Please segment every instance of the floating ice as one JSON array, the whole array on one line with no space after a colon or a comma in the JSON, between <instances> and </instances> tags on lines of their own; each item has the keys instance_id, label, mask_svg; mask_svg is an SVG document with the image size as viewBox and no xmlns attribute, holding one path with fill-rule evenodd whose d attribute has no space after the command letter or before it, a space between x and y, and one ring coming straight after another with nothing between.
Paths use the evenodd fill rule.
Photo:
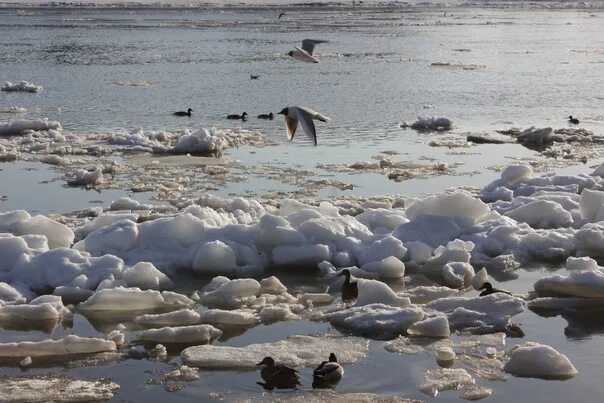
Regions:
<instances>
[{"instance_id":1,"label":"floating ice","mask_svg":"<svg viewBox=\"0 0 604 403\"><path fill-rule=\"evenodd\" d=\"M298 295L298 301L303 304L308 305L328 305L334 300L333 296L327 293L306 293Z\"/></svg>"},{"instance_id":2,"label":"floating ice","mask_svg":"<svg viewBox=\"0 0 604 403\"><path fill-rule=\"evenodd\" d=\"M442 298L425 305L428 307L440 311L446 314L452 329L470 329L477 333L486 333L505 329L509 323L512 316L522 312L524 309L524 301L518 298L502 293L495 293L484 297L454 297Z\"/></svg>"},{"instance_id":3,"label":"floating ice","mask_svg":"<svg viewBox=\"0 0 604 403\"><path fill-rule=\"evenodd\" d=\"M516 376L552 379L567 379L578 375L578 372L566 356L560 353L551 347L546 345L528 342L523 345L512 348L509 360L504 367L504 371L512 374Z\"/></svg>"},{"instance_id":4,"label":"floating ice","mask_svg":"<svg viewBox=\"0 0 604 403\"><path fill-rule=\"evenodd\" d=\"M21 235L36 234L43 235L48 239L48 248L68 247L72 244L75 236L72 230L63 224L42 215L32 216L24 210L15 210L4 213L0 213L0 231L11 233L15 235Z\"/></svg>"},{"instance_id":5,"label":"floating ice","mask_svg":"<svg viewBox=\"0 0 604 403\"><path fill-rule=\"evenodd\" d=\"M398 307L404 307L410 304L409 298L400 297L386 284L377 280L359 279L357 280L358 294L358 298L355 305L360 306L378 303Z\"/></svg>"},{"instance_id":6,"label":"floating ice","mask_svg":"<svg viewBox=\"0 0 604 403\"><path fill-rule=\"evenodd\" d=\"M138 337L141 341L159 343L203 343L208 342L222 335L222 331L210 325L196 325L192 326L166 327L146 330L140 333Z\"/></svg>"},{"instance_id":7,"label":"floating ice","mask_svg":"<svg viewBox=\"0 0 604 403\"><path fill-rule=\"evenodd\" d=\"M441 368L434 370L428 370L424 372L425 379L424 383L420 386L420 390L424 393L435 398L440 392L447 390L453 390L461 388L462 386L475 384L475 380L465 369L457 368Z\"/></svg>"},{"instance_id":8,"label":"floating ice","mask_svg":"<svg viewBox=\"0 0 604 403\"><path fill-rule=\"evenodd\" d=\"M214 290L202 292L199 294L200 302L205 305L214 306L239 306L242 299L259 295L261 290L261 286L259 282L253 279L242 279L228 280L228 278L218 277L221 279Z\"/></svg>"},{"instance_id":9,"label":"floating ice","mask_svg":"<svg viewBox=\"0 0 604 403\"><path fill-rule=\"evenodd\" d=\"M324 336L300 336L296 335L273 343L250 344L244 347L213 346L207 345L190 347L181 352L181 359L184 364L208 369L241 370L257 368L256 364L262 360L265 356L270 355L278 362L290 366L298 367L302 366L313 367L327 358L331 352L335 353L340 364L350 364L364 358L368 350L368 343L365 339L346 337Z\"/></svg>"},{"instance_id":10,"label":"floating ice","mask_svg":"<svg viewBox=\"0 0 604 403\"><path fill-rule=\"evenodd\" d=\"M245 326L256 325L260 323L260 320L254 312L249 310L235 310L233 311L217 309L211 309L201 313L201 320L205 323L229 325L238 325Z\"/></svg>"},{"instance_id":11,"label":"floating ice","mask_svg":"<svg viewBox=\"0 0 604 403\"><path fill-rule=\"evenodd\" d=\"M425 319L414 323L407 328L407 334L415 336L434 337L438 338L445 337L449 337L450 333L449 326L449 322L445 316L440 315L430 318Z\"/></svg>"},{"instance_id":12,"label":"floating ice","mask_svg":"<svg viewBox=\"0 0 604 403\"><path fill-rule=\"evenodd\" d=\"M33 120L11 120L7 123L0 123L0 136L7 136L22 135L26 134L30 131L58 130L62 130L60 123L56 121L50 121L47 119L35 119Z\"/></svg>"},{"instance_id":13,"label":"floating ice","mask_svg":"<svg viewBox=\"0 0 604 403\"><path fill-rule=\"evenodd\" d=\"M0 321L13 321L17 320L28 321L48 321L52 320L56 321L60 320L65 316L69 316L70 312L63 304L60 297L47 295L36 298L28 304L8 305L0 306Z\"/></svg>"},{"instance_id":14,"label":"floating ice","mask_svg":"<svg viewBox=\"0 0 604 403\"><path fill-rule=\"evenodd\" d=\"M345 328L354 332L367 335L378 335L384 338L384 335L402 333L406 331L410 325L424 319L424 313L421 308L414 306L403 308L395 307L377 303L368 305L360 306L329 313L320 314L317 318L322 319L328 319L333 326Z\"/></svg>"},{"instance_id":15,"label":"floating ice","mask_svg":"<svg viewBox=\"0 0 604 403\"><path fill-rule=\"evenodd\" d=\"M0 281L0 309L2 309L2 305L13 304L21 304L26 302L27 298L18 290L11 285ZM5 256L2 252L1 242L2 238L0 238L0 255Z\"/></svg>"},{"instance_id":16,"label":"floating ice","mask_svg":"<svg viewBox=\"0 0 604 403\"><path fill-rule=\"evenodd\" d=\"M437 360L442 361L451 361L455 359L456 355L452 348L450 347L442 347L438 349L437 348L436 355Z\"/></svg>"},{"instance_id":17,"label":"floating ice","mask_svg":"<svg viewBox=\"0 0 604 403\"><path fill-rule=\"evenodd\" d=\"M273 323L279 321L297 320L301 317L292 311L292 306L288 304L284 303L278 303L278 304L266 306L261 309L259 313L260 320L264 323Z\"/></svg>"},{"instance_id":18,"label":"floating ice","mask_svg":"<svg viewBox=\"0 0 604 403\"><path fill-rule=\"evenodd\" d=\"M543 277L534 284L535 291L540 295L564 295L591 298L600 298L604 297L604 272L597 270L574 272L567 276L557 274Z\"/></svg>"},{"instance_id":19,"label":"floating ice","mask_svg":"<svg viewBox=\"0 0 604 403\"><path fill-rule=\"evenodd\" d=\"M481 288L484 284L484 283L488 281L488 275L487 271L484 267L478 271L475 275L472 280L472 285L475 290L477 290Z\"/></svg>"},{"instance_id":20,"label":"floating ice","mask_svg":"<svg viewBox=\"0 0 604 403\"><path fill-rule=\"evenodd\" d=\"M224 151L228 148L246 144L261 144L265 141L261 133L241 129L235 130L220 130L213 128L209 130L202 128L194 132L185 131L172 148L166 151L175 154L183 154L202 155L221 156Z\"/></svg>"},{"instance_id":21,"label":"floating ice","mask_svg":"<svg viewBox=\"0 0 604 403\"><path fill-rule=\"evenodd\" d=\"M160 314L148 314L135 317L135 322L146 326L153 327L178 326L194 325L202 323L201 315L193 310L187 309L182 309L176 311Z\"/></svg>"},{"instance_id":22,"label":"floating ice","mask_svg":"<svg viewBox=\"0 0 604 403\"><path fill-rule=\"evenodd\" d=\"M116 344L112 341L96 338L81 337L73 335L69 335L61 339L54 340L50 339L36 342L25 341L21 342L4 343L0 343L0 357L24 357L28 356L32 357L65 355L102 352L116 350Z\"/></svg>"},{"instance_id":23,"label":"floating ice","mask_svg":"<svg viewBox=\"0 0 604 403\"><path fill-rule=\"evenodd\" d=\"M57 402L70 401L74 402L79 401L106 401L111 400L119 389L119 384L105 380L81 380L49 375L35 376L3 377L0 381L0 401L5 402L29 402L48 401Z\"/></svg>"},{"instance_id":24,"label":"floating ice","mask_svg":"<svg viewBox=\"0 0 604 403\"><path fill-rule=\"evenodd\" d=\"M280 281L277 277L271 276L260 281L261 289L261 293L280 294L287 291L287 289Z\"/></svg>"},{"instance_id":25,"label":"floating ice","mask_svg":"<svg viewBox=\"0 0 604 403\"><path fill-rule=\"evenodd\" d=\"M124 311L149 310L173 306L180 307L191 306L195 303L186 296L165 291L161 293L154 290L149 290L143 291L138 288L130 288L118 287L111 289L103 289L95 293L87 300L77 306L78 310L87 311Z\"/></svg>"},{"instance_id":26,"label":"floating ice","mask_svg":"<svg viewBox=\"0 0 604 403\"><path fill-rule=\"evenodd\" d=\"M91 171L83 169L80 169L74 172L72 179L68 180L67 182L69 186L93 186L103 182L104 180L101 166Z\"/></svg>"},{"instance_id":27,"label":"floating ice","mask_svg":"<svg viewBox=\"0 0 604 403\"><path fill-rule=\"evenodd\" d=\"M159 290L173 287L172 281L164 274L155 268L154 264L147 262L139 262L132 267L125 270L122 274L122 278L128 287L137 287L144 290L147 289Z\"/></svg>"},{"instance_id":28,"label":"floating ice","mask_svg":"<svg viewBox=\"0 0 604 403\"><path fill-rule=\"evenodd\" d=\"M443 278L446 284L454 288L465 288L471 281L474 276L474 272L473 267L469 263L461 262L453 262L443 265L442 272Z\"/></svg>"},{"instance_id":29,"label":"floating ice","mask_svg":"<svg viewBox=\"0 0 604 403\"><path fill-rule=\"evenodd\" d=\"M36 93L42 91L43 87L40 85L36 85L27 81L21 81L18 83L14 84L8 81L2 86L0 86L0 91L13 92L25 92Z\"/></svg>"},{"instance_id":30,"label":"floating ice","mask_svg":"<svg viewBox=\"0 0 604 403\"><path fill-rule=\"evenodd\" d=\"M19 113L23 113L27 112L27 109L22 107L16 106L12 106L12 107L0 109L0 113L13 113L17 114Z\"/></svg>"},{"instance_id":31,"label":"floating ice","mask_svg":"<svg viewBox=\"0 0 604 403\"><path fill-rule=\"evenodd\" d=\"M400 125L403 129L409 127L415 130L422 131L444 131L452 129L453 122L450 119L443 117L436 118L432 117L424 117L418 116L416 121L410 124L406 122L404 122Z\"/></svg>"},{"instance_id":32,"label":"floating ice","mask_svg":"<svg viewBox=\"0 0 604 403\"><path fill-rule=\"evenodd\" d=\"M527 165L510 165L503 170L501 175L501 179L508 184L512 185L520 182L532 176L533 172L532 168Z\"/></svg>"}]
</instances>

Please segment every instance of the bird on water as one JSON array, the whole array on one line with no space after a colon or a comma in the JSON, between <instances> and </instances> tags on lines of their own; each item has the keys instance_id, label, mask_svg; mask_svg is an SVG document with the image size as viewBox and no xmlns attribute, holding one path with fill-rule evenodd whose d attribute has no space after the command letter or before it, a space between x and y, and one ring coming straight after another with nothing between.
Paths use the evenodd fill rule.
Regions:
<instances>
[{"instance_id":1,"label":"bird on water","mask_svg":"<svg viewBox=\"0 0 604 403\"><path fill-rule=\"evenodd\" d=\"M274 115L271 111L269 114L261 114L256 117L259 119L263 119L272 120L274 119Z\"/></svg>"},{"instance_id":2,"label":"bird on water","mask_svg":"<svg viewBox=\"0 0 604 403\"><path fill-rule=\"evenodd\" d=\"M227 115L227 119L236 120L246 120L248 115L247 112L243 112L241 115L235 114L231 114Z\"/></svg>"},{"instance_id":3,"label":"bird on water","mask_svg":"<svg viewBox=\"0 0 604 403\"><path fill-rule=\"evenodd\" d=\"M300 384L298 375L298 371L285 365L276 363L272 357L267 356L259 363L255 365L262 366L261 376L265 383L257 382L266 389L287 389L294 388Z\"/></svg>"},{"instance_id":4,"label":"bird on water","mask_svg":"<svg viewBox=\"0 0 604 403\"><path fill-rule=\"evenodd\" d=\"M190 108L188 108L188 110L186 112L182 111L178 111L173 113L173 115L178 116L191 116L191 112L194 111Z\"/></svg>"},{"instance_id":5,"label":"bird on water","mask_svg":"<svg viewBox=\"0 0 604 403\"><path fill-rule=\"evenodd\" d=\"M571 116L570 114L569 118L568 118L570 123L574 124L578 124L580 123L578 119L577 118L573 118L572 114Z\"/></svg>"},{"instance_id":6,"label":"bird on water","mask_svg":"<svg viewBox=\"0 0 604 403\"><path fill-rule=\"evenodd\" d=\"M337 362L337 358L334 353L330 353L329 361L323 361L313 372L313 388L318 388L331 387L338 383L342 379L344 372L343 367Z\"/></svg>"},{"instance_id":7,"label":"bird on water","mask_svg":"<svg viewBox=\"0 0 604 403\"><path fill-rule=\"evenodd\" d=\"M478 295L481 296L486 296L495 293L504 293L509 295L513 295L509 292L504 290L496 289L498 288L493 288L491 283L490 282L486 282L478 289L481 290L485 290Z\"/></svg>"},{"instance_id":8,"label":"bird on water","mask_svg":"<svg viewBox=\"0 0 604 403\"><path fill-rule=\"evenodd\" d=\"M344 269L336 276L345 276L344 282L342 286L342 301L346 304L358 299L358 282L350 282L351 276L350 269Z\"/></svg>"}]
</instances>

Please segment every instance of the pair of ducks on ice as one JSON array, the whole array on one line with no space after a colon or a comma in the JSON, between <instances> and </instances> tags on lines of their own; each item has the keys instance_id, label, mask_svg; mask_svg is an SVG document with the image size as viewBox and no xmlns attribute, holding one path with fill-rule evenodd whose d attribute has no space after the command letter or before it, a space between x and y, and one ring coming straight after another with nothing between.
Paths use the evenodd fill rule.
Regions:
<instances>
[{"instance_id":1,"label":"pair of ducks on ice","mask_svg":"<svg viewBox=\"0 0 604 403\"><path fill-rule=\"evenodd\" d=\"M346 276L341 290L342 294L342 301L346 304L352 302L358 298L358 286L357 282L351 282L351 274L349 269L344 269L336 276ZM478 290L483 290L478 296L484 296L489 295L495 293L503 293L511 295L511 293L507 291L493 288L491 282L485 282Z\"/></svg>"},{"instance_id":2,"label":"pair of ducks on ice","mask_svg":"<svg viewBox=\"0 0 604 403\"><path fill-rule=\"evenodd\" d=\"M285 365L275 363L274 359L270 356L265 358L256 366L263 366L261 372L261 376L264 382L256 382L260 385L269 390L276 389L289 389L294 388L300 385L298 371ZM344 372L343 367L337 362L337 358L335 354L331 353L328 361L323 361L313 372L313 388L325 388L334 386L342 379Z\"/></svg>"}]
</instances>

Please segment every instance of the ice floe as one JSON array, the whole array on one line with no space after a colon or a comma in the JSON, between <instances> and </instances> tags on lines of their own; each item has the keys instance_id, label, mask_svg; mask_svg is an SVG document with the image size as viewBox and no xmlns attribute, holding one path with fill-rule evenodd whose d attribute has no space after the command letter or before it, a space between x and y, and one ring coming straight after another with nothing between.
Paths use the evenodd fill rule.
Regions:
<instances>
[{"instance_id":1,"label":"ice floe","mask_svg":"<svg viewBox=\"0 0 604 403\"><path fill-rule=\"evenodd\" d=\"M360 338L328 336L307 336L297 335L272 343L251 344L243 347L235 347L206 345L189 347L181 352L181 361L186 365L209 369L249 370L257 368L256 364L262 360L269 353L277 362L294 367L313 367L325 359L332 352L336 354L339 364L349 364L366 357L368 342Z\"/></svg>"},{"instance_id":2,"label":"ice floe","mask_svg":"<svg viewBox=\"0 0 604 403\"><path fill-rule=\"evenodd\" d=\"M416 306L412 306L405 308L395 307L387 305L375 303L375 304L360 306L337 311L318 314L315 318L321 320L328 320L333 326L360 334L370 336L386 337L406 332L413 323L421 321L425 315L423 310Z\"/></svg>"},{"instance_id":3,"label":"ice floe","mask_svg":"<svg viewBox=\"0 0 604 403\"><path fill-rule=\"evenodd\" d=\"M557 274L541 277L534 285L535 290L539 295L548 296L564 295L569 296L591 298L604 298L604 272L599 270L588 270L586 271L573 272L566 276Z\"/></svg>"},{"instance_id":4,"label":"ice floe","mask_svg":"<svg viewBox=\"0 0 604 403\"><path fill-rule=\"evenodd\" d=\"M138 339L146 343L150 342L155 343L173 343L177 344L198 343L205 343L219 337L222 335L222 331L210 325L194 325L192 326L164 327L162 328L146 330L138 334Z\"/></svg>"},{"instance_id":5,"label":"ice floe","mask_svg":"<svg viewBox=\"0 0 604 403\"><path fill-rule=\"evenodd\" d=\"M167 291L161 292L153 290L142 290L138 288L133 288L115 287L117 288L103 289L96 292L84 302L77 305L77 309L81 311L124 311L151 310L160 308L175 307L181 308L194 305L194 301L183 295L172 293Z\"/></svg>"},{"instance_id":6,"label":"ice floe","mask_svg":"<svg viewBox=\"0 0 604 403\"><path fill-rule=\"evenodd\" d=\"M48 401L58 402L75 401L102 401L111 400L119 389L119 384L105 380L85 380L51 375L33 376L3 377L0 381L0 400L4 402L25 402Z\"/></svg>"},{"instance_id":7,"label":"ice floe","mask_svg":"<svg viewBox=\"0 0 604 403\"><path fill-rule=\"evenodd\" d=\"M0 123L0 136L4 136L25 135L34 131L59 130L63 129L58 121L50 121L47 119L36 119L34 120L11 120L6 123Z\"/></svg>"},{"instance_id":8,"label":"ice floe","mask_svg":"<svg viewBox=\"0 0 604 403\"><path fill-rule=\"evenodd\" d=\"M201 315L197 312L190 309L183 309L161 314L147 314L135 317L135 322L150 327L180 326L193 325L199 324L203 321Z\"/></svg>"},{"instance_id":9,"label":"ice floe","mask_svg":"<svg viewBox=\"0 0 604 403\"><path fill-rule=\"evenodd\" d=\"M28 356L32 357L53 356L76 354L93 353L109 351L116 351L116 344L112 341L99 338L94 338L82 337L74 335L68 335L61 339L55 340L51 339L35 342L26 341L7 343L0 343L0 357L24 357Z\"/></svg>"},{"instance_id":10,"label":"ice floe","mask_svg":"<svg viewBox=\"0 0 604 403\"><path fill-rule=\"evenodd\" d=\"M523 345L517 346L511 349L509 359L504 367L505 371L517 376L542 378L551 379L563 379L572 378L579 373L565 355L560 353L551 347L537 343L528 342Z\"/></svg>"},{"instance_id":11,"label":"ice floe","mask_svg":"<svg viewBox=\"0 0 604 403\"><path fill-rule=\"evenodd\" d=\"M453 122L449 119L444 117L426 117L418 116L416 121L412 123L405 122L401 123L400 127L405 128L409 127L415 130L422 131L444 131L452 129Z\"/></svg>"},{"instance_id":12,"label":"ice floe","mask_svg":"<svg viewBox=\"0 0 604 403\"><path fill-rule=\"evenodd\" d=\"M39 85L34 84L27 81L21 81L18 83L13 84L13 83L8 81L2 86L0 86L0 91L13 92L25 92L36 93L42 91L43 87Z\"/></svg>"}]
</instances>

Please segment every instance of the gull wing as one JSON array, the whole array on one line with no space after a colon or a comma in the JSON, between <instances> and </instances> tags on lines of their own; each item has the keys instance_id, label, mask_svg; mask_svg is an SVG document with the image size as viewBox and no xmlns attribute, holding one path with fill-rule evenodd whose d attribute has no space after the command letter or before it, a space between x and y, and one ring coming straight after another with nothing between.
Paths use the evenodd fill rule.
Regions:
<instances>
[{"instance_id":1,"label":"gull wing","mask_svg":"<svg viewBox=\"0 0 604 403\"><path fill-rule=\"evenodd\" d=\"M298 124L298 123L297 119L293 119L288 117L289 116L285 116L286 129L287 139L292 140L296 131Z\"/></svg>"},{"instance_id":2,"label":"gull wing","mask_svg":"<svg viewBox=\"0 0 604 403\"><path fill-rule=\"evenodd\" d=\"M302 49L307 52L308 52L311 56L314 50L316 44L325 43L329 42L326 40L324 40L304 39L302 42Z\"/></svg>"},{"instance_id":3,"label":"gull wing","mask_svg":"<svg viewBox=\"0 0 604 403\"><path fill-rule=\"evenodd\" d=\"M313 114L304 109L300 108L296 108L296 111L298 118L305 133L314 143L315 147L317 144L316 131L315 126L313 120Z\"/></svg>"},{"instance_id":4,"label":"gull wing","mask_svg":"<svg viewBox=\"0 0 604 403\"><path fill-rule=\"evenodd\" d=\"M300 110L312 116L312 118L319 120L323 122L326 122L330 120L330 118L323 115L311 109L304 107L296 107Z\"/></svg>"},{"instance_id":5,"label":"gull wing","mask_svg":"<svg viewBox=\"0 0 604 403\"><path fill-rule=\"evenodd\" d=\"M296 51L295 51L293 56L296 60L309 63L319 63L319 61L313 56L306 51L298 47L295 47Z\"/></svg>"}]
</instances>

